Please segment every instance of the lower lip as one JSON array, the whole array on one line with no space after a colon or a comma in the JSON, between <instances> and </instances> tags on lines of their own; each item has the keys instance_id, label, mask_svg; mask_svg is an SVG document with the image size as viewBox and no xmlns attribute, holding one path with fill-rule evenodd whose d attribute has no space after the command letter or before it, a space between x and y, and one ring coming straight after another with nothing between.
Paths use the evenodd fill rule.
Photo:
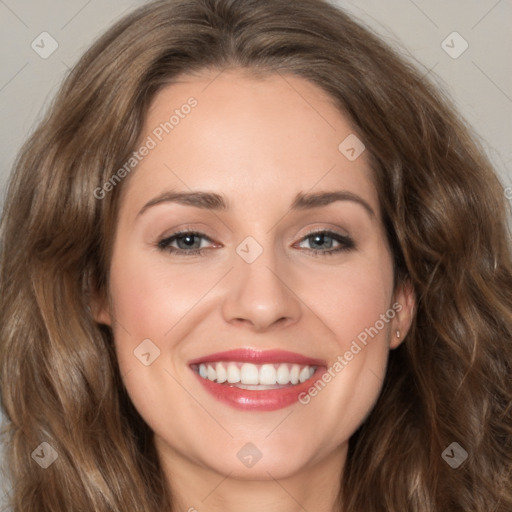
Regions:
<instances>
[{"instance_id":1,"label":"lower lip","mask_svg":"<svg viewBox=\"0 0 512 512\"><path fill-rule=\"evenodd\" d=\"M300 394L306 392L326 369L319 367L310 379L300 384L290 386L278 389L262 390L252 390L242 389L225 384L219 384L203 378L194 372L206 390L216 399L234 408L242 410L273 411L287 407L297 402Z\"/></svg>"}]
</instances>

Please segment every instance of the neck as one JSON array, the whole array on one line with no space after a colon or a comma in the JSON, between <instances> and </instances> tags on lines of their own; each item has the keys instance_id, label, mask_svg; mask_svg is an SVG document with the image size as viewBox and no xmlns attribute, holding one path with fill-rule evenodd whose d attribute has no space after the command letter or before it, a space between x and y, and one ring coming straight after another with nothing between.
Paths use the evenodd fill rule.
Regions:
<instances>
[{"instance_id":1,"label":"neck","mask_svg":"<svg viewBox=\"0 0 512 512\"><path fill-rule=\"evenodd\" d=\"M201 512L206 509L210 512L259 512L263 509L267 512L302 512L306 511L325 512L340 512L341 507L337 499L341 481L343 467L346 457L347 445L337 452L311 466L303 468L299 472L280 478L275 478L271 469L261 469L254 480L233 477L232 473L222 474L212 469L193 462L167 447L161 454L161 461L170 487L174 505L173 512Z\"/></svg>"}]
</instances>

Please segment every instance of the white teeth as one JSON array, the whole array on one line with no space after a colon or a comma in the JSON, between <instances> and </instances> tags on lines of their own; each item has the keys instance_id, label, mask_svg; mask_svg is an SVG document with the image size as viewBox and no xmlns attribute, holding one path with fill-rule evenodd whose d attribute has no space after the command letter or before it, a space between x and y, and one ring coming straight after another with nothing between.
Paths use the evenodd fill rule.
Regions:
<instances>
[{"instance_id":1,"label":"white teeth","mask_svg":"<svg viewBox=\"0 0 512 512\"><path fill-rule=\"evenodd\" d=\"M290 380L291 384L296 384L299 382L300 366L295 364L295 365L292 366L290 372Z\"/></svg>"},{"instance_id":2,"label":"white teeth","mask_svg":"<svg viewBox=\"0 0 512 512\"><path fill-rule=\"evenodd\" d=\"M224 383L227 379L227 373L225 368L223 364L221 363L217 363L216 367L217 381L219 383Z\"/></svg>"},{"instance_id":3,"label":"white teeth","mask_svg":"<svg viewBox=\"0 0 512 512\"><path fill-rule=\"evenodd\" d=\"M249 363L244 363L241 368L240 373L240 380L242 384L246 384L257 385L259 384L259 371L257 366L253 364Z\"/></svg>"},{"instance_id":4,"label":"white teeth","mask_svg":"<svg viewBox=\"0 0 512 512\"><path fill-rule=\"evenodd\" d=\"M229 364L227 368L227 382L232 383L236 383L240 382L241 378L240 372L239 368L235 365L233 364Z\"/></svg>"},{"instance_id":5,"label":"white teeth","mask_svg":"<svg viewBox=\"0 0 512 512\"><path fill-rule=\"evenodd\" d=\"M207 368L207 378L212 381L215 381L217 377L215 369L210 365L208 365Z\"/></svg>"},{"instance_id":6,"label":"white teeth","mask_svg":"<svg viewBox=\"0 0 512 512\"><path fill-rule=\"evenodd\" d=\"M300 372L299 377L299 382L302 383L309 379L310 378L309 374L309 370L308 367L304 367Z\"/></svg>"},{"instance_id":7,"label":"white teeth","mask_svg":"<svg viewBox=\"0 0 512 512\"><path fill-rule=\"evenodd\" d=\"M290 375L287 364L282 364L278 367L277 372L277 383L283 385L288 384L290 381Z\"/></svg>"},{"instance_id":8,"label":"white teeth","mask_svg":"<svg viewBox=\"0 0 512 512\"><path fill-rule=\"evenodd\" d=\"M272 364L265 364L260 368L259 375L259 383L263 385L276 385L276 370Z\"/></svg>"},{"instance_id":9,"label":"white teeth","mask_svg":"<svg viewBox=\"0 0 512 512\"><path fill-rule=\"evenodd\" d=\"M198 372L201 377L220 384L224 383L233 384L238 384L240 388L249 389L260 389L277 388L281 386L290 384L294 385L305 382L313 376L316 370L315 366L304 366L286 363L258 365L251 363L223 362L198 364Z\"/></svg>"}]
</instances>

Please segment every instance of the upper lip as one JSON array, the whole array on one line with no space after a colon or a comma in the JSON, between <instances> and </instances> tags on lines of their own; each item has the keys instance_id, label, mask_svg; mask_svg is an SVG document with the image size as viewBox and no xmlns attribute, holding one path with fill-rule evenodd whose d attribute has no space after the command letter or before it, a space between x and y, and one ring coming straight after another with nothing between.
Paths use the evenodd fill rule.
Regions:
<instances>
[{"instance_id":1,"label":"upper lip","mask_svg":"<svg viewBox=\"0 0 512 512\"><path fill-rule=\"evenodd\" d=\"M194 359L189 362L190 365L196 365L202 363L226 361L241 362L250 362L255 364L274 363L292 363L313 366L325 366L325 361L320 359L308 357L299 353L283 350L261 350L250 348L242 348L232 350L214 353Z\"/></svg>"}]
</instances>

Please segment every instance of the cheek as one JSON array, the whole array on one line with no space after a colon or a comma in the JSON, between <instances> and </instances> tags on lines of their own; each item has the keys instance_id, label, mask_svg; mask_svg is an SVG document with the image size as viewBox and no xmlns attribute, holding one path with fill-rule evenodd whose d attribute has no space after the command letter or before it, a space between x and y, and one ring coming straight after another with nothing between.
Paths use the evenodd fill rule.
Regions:
<instances>
[{"instance_id":1,"label":"cheek","mask_svg":"<svg viewBox=\"0 0 512 512\"><path fill-rule=\"evenodd\" d=\"M181 430L177 427L171 429L164 419L173 417L173 409L185 407L191 399L172 376L176 376L169 354L174 354L179 343L173 331L174 326L186 324L187 315L205 292L210 278L190 272L171 271L163 258L149 252L124 250L114 254L110 277L110 293L113 299L113 328L117 357L123 381L134 406L153 430L161 430L173 435Z\"/></svg>"},{"instance_id":2,"label":"cheek","mask_svg":"<svg viewBox=\"0 0 512 512\"><path fill-rule=\"evenodd\" d=\"M359 338L364 341L365 333L376 324L379 336L372 330L375 338L382 339L389 329L389 321L394 315L391 305L393 286L392 261L390 255L382 251L371 258L360 258L355 264L342 267L321 278L313 273L308 277L303 289L307 296L305 301L316 313L321 320L330 330L337 342L337 350L342 353L349 349L352 340ZM382 315L385 317L385 322L381 321Z\"/></svg>"},{"instance_id":3,"label":"cheek","mask_svg":"<svg viewBox=\"0 0 512 512\"><path fill-rule=\"evenodd\" d=\"M200 297L205 294L215 281L215 276L207 273L188 271L175 265L171 268L165 261L165 257L142 253L117 257L116 264L111 273L111 293L114 298L114 316L132 336L137 339L151 338L162 339L194 307Z\"/></svg>"},{"instance_id":4,"label":"cheek","mask_svg":"<svg viewBox=\"0 0 512 512\"><path fill-rule=\"evenodd\" d=\"M323 279L320 286L313 287L313 276L309 287L303 288L311 290L304 302L314 305L314 310L324 325L330 329L332 342L329 346L328 374L324 374L303 398L302 402L313 416L325 414L329 410L328 430L336 431L336 440L355 430L372 408L379 395L386 370L391 323L396 314L392 304L393 280L391 256L383 251L373 258L359 260L357 264L341 268L328 279ZM342 417L345 429L337 428Z\"/></svg>"}]
</instances>

